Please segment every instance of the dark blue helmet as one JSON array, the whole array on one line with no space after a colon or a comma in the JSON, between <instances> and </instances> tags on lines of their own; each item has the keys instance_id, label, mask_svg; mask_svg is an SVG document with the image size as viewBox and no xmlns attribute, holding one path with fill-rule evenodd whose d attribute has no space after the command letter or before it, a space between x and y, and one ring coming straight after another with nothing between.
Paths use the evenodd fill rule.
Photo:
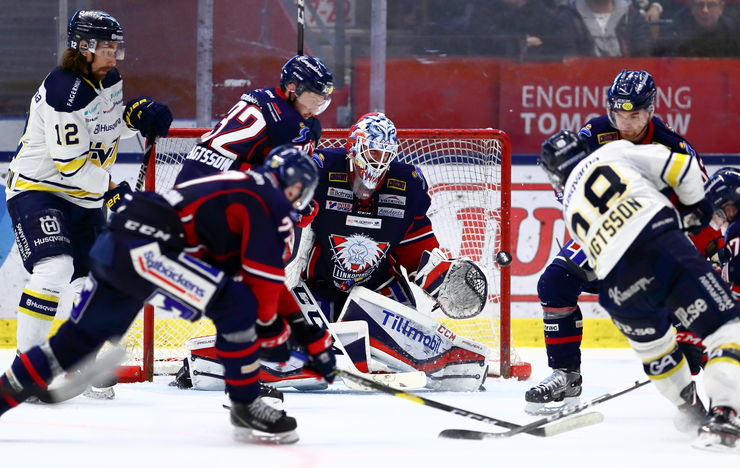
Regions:
<instances>
[{"instance_id":1,"label":"dark blue helmet","mask_svg":"<svg viewBox=\"0 0 740 468\"><path fill-rule=\"evenodd\" d=\"M325 98L329 97L333 91L333 77L331 73L321 60L312 56L304 55L296 55L287 61L282 67L280 81L280 85L284 88L290 83L296 83L296 95L299 96L305 91L310 91L319 95Z\"/></svg>"},{"instance_id":2,"label":"dark blue helmet","mask_svg":"<svg viewBox=\"0 0 740 468\"><path fill-rule=\"evenodd\" d=\"M576 165L587 156L590 152L585 140L581 135L575 134L569 130L562 130L544 141L542 145L539 164L547 174L550 181L554 188L558 191L562 191L568 176Z\"/></svg>"},{"instance_id":3,"label":"dark blue helmet","mask_svg":"<svg viewBox=\"0 0 740 468\"><path fill-rule=\"evenodd\" d=\"M269 153L263 166L264 172L270 173L274 174L283 188L286 188L300 182L302 185L298 199L293 202L294 207L299 211L305 209L313 198L314 193L318 183L318 169L309 156L302 150L289 144L286 144L275 148Z\"/></svg>"},{"instance_id":4,"label":"dark blue helmet","mask_svg":"<svg viewBox=\"0 0 740 468\"><path fill-rule=\"evenodd\" d=\"M642 109L647 109L652 115L657 90L652 76L647 71L638 71L622 70L615 78L613 83L609 89L607 95L607 111L611 124L616 127L612 116L612 112L617 110L634 111Z\"/></svg>"},{"instance_id":5,"label":"dark blue helmet","mask_svg":"<svg viewBox=\"0 0 740 468\"><path fill-rule=\"evenodd\" d=\"M730 202L740 209L740 170L733 167L724 167L715 172L704 185L705 196L712 204L716 214L721 218L725 219L724 211L721 207Z\"/></svg>"},{"instance_id":6,"label":"dark blue helmet","mask_svg":"<svg viewBox=\"0 0 740 468\"><path fill-rule=\"evenodd\" d=\"M102 11L86 10L78 10L71 17L69 21L67 31L68 35L67 40L67 47L78 50L86 50L94 53L99 42L105 41L117 43L116 55L116 59L122 60L124 55L124 42L123 29L120 23L112 16ZM80 41L84 41L88 44L80 48Z\"/></svg>"}]
</instances>

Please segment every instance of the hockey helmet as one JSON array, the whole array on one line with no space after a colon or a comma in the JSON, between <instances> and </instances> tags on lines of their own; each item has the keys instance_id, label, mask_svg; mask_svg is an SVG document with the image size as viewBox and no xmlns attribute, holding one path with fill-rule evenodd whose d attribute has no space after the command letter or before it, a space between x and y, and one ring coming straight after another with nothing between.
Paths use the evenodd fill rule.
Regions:
<instances>
[{"instance_id":1,"label":"hockey helmet","mask_svg":"<svg viewBox=\"0 0 740 468\"><path fill-rule=\"evenodd\" d=\"M617 127L614 117L614 111L633 111L646 109L652 118L657 90L652 76L647 71L638 71L622 70L615 78L613 83L607 93L607 115L612 126Z\"/></svg>"},{"instance_id":2,"label":"hockey helmet","mask_svg":"<svg viewBox=\"0 0 740 468\"><path fill-rule=\"evenodd\" d=\"M115 43L115 58L122 61L125 55L123 29L120 23L112 16L102 11L86 10L78 10L71 17L69 21L67 31L68 35L67 40L67 47L73 49L87 51L95 53L97 48L104 42L109 43ZM85 45L80 45L84 41Z\"/></svg>"},{"instance_id":3,"label":"hockey helmet","mask_svg":"<svg viewBox=\"0 0 740 468\"><path fill-rule=\"evenodd\" d=\"M397 157L399 145L396 128L392 121L382 113L369 113L362 116L350 129L346 144L347 152L350 163L350 170L354 175L352 183L355 195L362 199L368 199L376 189L387 171L391 162Z\"/></svg>"},{"instance_id":4,"label":"hockey helmet","mask_svg":"<svg viewBox=\"0 0 740 468\"><path fill-rule=\"evenodd\" d=\"M318 184L318 169L309 156L302 150L294 146L287 144L273 149L268 155L263 166L265 172L274 174L281 186L285 189L297 183L301 183L301 187L299 195L297 199L293 201L294 208L299 211L305 209L313 198L315 190Z\"/></svg>"},{"instance_id":5,"label":"hockey helmet","mask_svg":"<svg viewBox=\"0 0 740 468\"><path fill-rule=\"evenodd\" d=\"M724 167L715 172L708 180L704 186L706 198L711 202L717 216L725 221L732 221L732 219L728 219L723 208L726 204L731 203L737 208L740 208L740 170L733 167Z\"/></svg>"},{"instance_id":6,"label":"hockey helmet","mask_svg":"<svg viewBox=\"0 0 740 468\"><path fill-rule=\"evenodd\" d=\"M317 115L324 111L329 105L331 101L331 95L333 91L333 78L332 74L320 59L306 55L296 55L287 61L282 67L280 81L280 86L284 89L291 83L295 83L296 87L295 91L296 97L300 99L306 91L313 93L318 96L313 96L315 102L308 102L307 105L312 109L316 109L312 114ZM307 95L304 99L310 99Z\"/></svg>"},{"instance_id":7,"label":"hockey helmet","mask_svg":"<svg viewBox=\"0 0 740 468\"><path fill-rule=\"evenodd\" d=\"M553 187L558 191L562 191L566 181L573 168L590 153L588 146L581 135L575 134L569 130L562 130L544 141L541 148L541 152L538 163L546 173Z\"/></svg>"}]
</instances>

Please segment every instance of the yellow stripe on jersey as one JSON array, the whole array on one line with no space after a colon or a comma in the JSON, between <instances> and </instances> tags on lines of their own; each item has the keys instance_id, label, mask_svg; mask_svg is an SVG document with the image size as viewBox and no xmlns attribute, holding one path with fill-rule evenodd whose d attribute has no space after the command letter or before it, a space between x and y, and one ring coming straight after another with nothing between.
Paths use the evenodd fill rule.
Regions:
<instances>
[{"instance_id":1,"label":"yellow stripe on jersey","mask_svg":"<svg viewBox=\"0 0 740 468\"><path fill-rule=\"evenodd\" d=\"M664 179L671 187L675 187L679 185L679 180L681 176L687 169L691 161L691 156L683 153L672 153L669 161L664 171Z\"/></svg>"},{"instance_id":2,"label":"yellow stripe on jersey","mask_svg":"<svg viewBox=\"0 0 740 468\"><path fill-rule=\"evenodd\" d=\"M75 172L81 168L87 161L88 157L88 153L83 153L83 154L68 162L62 163L55 161L54 162L58 170L62 175L71 174Z\"/></svg>"},{"instance_id":3,"label":"yellow stripe on jersey","mask_svg":"<svg viewBox=\"0 0 740 468\"><path fill-rule=\"evenodd\" d=\"M60 298L58 296L54 296L40 293L26 288L24 288L23 293L36 298L50 302L59 303Z\"/></svg>"},{"instance_id":4,"label":"yellow stripe on jersey","mask_svg":"<svg viewBox=\"0 0 740 468\"><path fill-rule=\"evenodd\" d=\"M36 318L48 321L53 321L55 316L51 316L39 313L19 306L17 310L19 311L17 312Z\"/></svg>"},{"instance_id":5,"label":"yellow stripe on jersey","mask_svg":"<svg viewBox=\"0 0 740 468\"><path fill-rule=\"evenodd\" d=\"M36 191L59 192L64 193L72 197L79 198L101 198L104 194L84 191L83 190L67 189L54 186L45 185L40 182L31 182L19 179L15 184L13 188L14 190L25 191L32 190Z\"/></svg>"}]
</instances>

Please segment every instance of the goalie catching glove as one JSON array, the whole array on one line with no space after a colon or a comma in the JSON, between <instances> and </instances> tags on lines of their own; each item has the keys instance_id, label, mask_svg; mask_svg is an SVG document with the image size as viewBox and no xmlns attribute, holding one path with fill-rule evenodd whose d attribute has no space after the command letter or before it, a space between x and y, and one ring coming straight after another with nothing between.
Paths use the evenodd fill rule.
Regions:
<instances>
[{"instance_id":1,"label":"goalie catching glove","mask_svg":"<svg viewBox=\"0 0 740 468\"><path fill-rule=\"evenodd\" d=\"M334 379L334 374L336 363L336 359L332 348L333 340L329 332L316 325L308 324L305 319L302 313L296 313L287 317L295 342L304 349L308 354L308 365L314 370L321 374L328 383L332 383Z\"/></svg>"},{"instance_id":2,"label":"goalie catching glove","mask_svg":"<svg viewBox=\"0 0 740 468\"><path fill-rule=\"evenodd\" d=\"M461 319L474 317L482 311L487 299L487 281L483 271L473 262L464 258L448 259L438 248L431 251L423 251L416 273L411 274L411 280L434 299L445 315L455 319Z\"/></svg>"}]
</instances>

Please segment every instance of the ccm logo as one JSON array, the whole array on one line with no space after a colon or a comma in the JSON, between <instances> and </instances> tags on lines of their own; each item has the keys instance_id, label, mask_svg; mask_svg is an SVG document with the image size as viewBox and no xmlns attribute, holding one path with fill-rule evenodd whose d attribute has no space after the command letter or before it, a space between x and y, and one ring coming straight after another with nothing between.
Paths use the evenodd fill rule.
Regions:
<instances>
[{"instance_id":1,"label":"ccm logo","mask_svg":"<svg viewBox=\"0 0 740 468\"><path fill-rule=\"evenodd\" d=\"M129 219L125 222L124 227L129 230L140 233L147 236L164 241L168 241L171 237L171 235L151 226L144 224L134 220Z\"/></svg>"}]
</instances>

